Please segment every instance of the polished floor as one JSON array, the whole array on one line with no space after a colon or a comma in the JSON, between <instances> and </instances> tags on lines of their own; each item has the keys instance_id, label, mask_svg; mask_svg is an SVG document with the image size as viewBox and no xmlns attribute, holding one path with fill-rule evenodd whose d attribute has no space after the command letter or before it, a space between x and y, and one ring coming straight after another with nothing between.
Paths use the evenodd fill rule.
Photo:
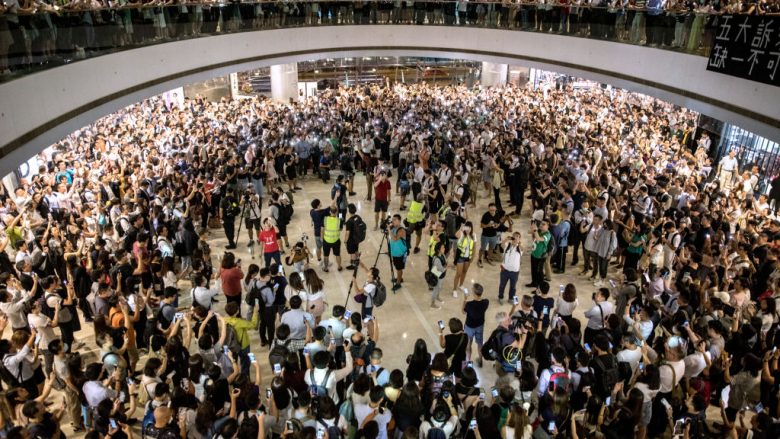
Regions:
<instances>
[{"instance_id":1,"label":"polished floor","mask_svg":"<svg viewBox=\"0 0 780 439\"><path fill-rule=\"evenodd\" d=\"M427 262L424 246L428 236L423 236L423 248L420 253L410 255L406 267L403 287L395 293L390 291L388 255L380 255L378 265L388 289L388 300L382 307L375 309L374 314L380 327L380 338L378 344L384 351L383 366L390 369L397 368L405 370L406 360L418 338L425 340L431 353L440 352L437 321L457 317L464 318L461 310L463 295L459 291L457 299L452 296L453 269L448 271L441 297L444 301L438 310L430 308L430 294L424 279ZM331 185L309 176L298 183L303 189L294 194L294 217L288 228L291 246L304 234L313 235L309 212L312 199L329 200ZM485 296L491 300L486 316L485 338L496 327L494 315L500 311L510 311L511 305L507 301L500 307L497 298L499 271L498 263L486 264L481 268L474 263L469 269L466 279L467 288L474 282L480 282L485 288ZM357 174L354 187L357 194L348 200L355 204L368 226L367 240L361 245L362 261L367 265L373 264L380 247L382 233L373 230L374 220L373 201L365 201L366 183L362 174ZM330 306L346 303L349 310L360 311L360 306L351 299L346 302L352 271L337 271L334 264L328 273L323 272L313 259L312 267L316 268L325 283L326 301ZM590 297L595 287L586 277L577 276L582 265L570 269L564 274L554 274L551 283L555 292L559 284L574 283L577 287L580 304L575 316L584 320L583 313L591 303ZM522 216L514 221L514 229L522 232L524 252L517 294L529 294L531 289L523 287L530 279L529 233L530 213L528 200ZM271 373L267 348L261 348L258 332L251 332L251 348L260 362L264 385ZM242 228L237 249L232 251L241 259L244 270L251 262L262 264L262 257L253 257L247 245L248 237ZM481 188L476 207L468 208L467 218L477 224L493 196ZM88 340L87 345L82 351L88 361L98 361L91 325L84 325L84 329L76 337L80 340ZM227 243L222 230L212 229L209 239L215 266ZM490 362L485 362L479 373L482 387L490 388L496 378ZM181 281L179 287L182 292L180 306L187 307L189 303L189 281ZM399 198L393 195L389 214L399 213ZM217 310L223 310L225 301L221 300L217 305ZM69 433L68 421L64 420L63 429ZM342 248L344 267L349 263ZM314 254L314 242L310 239L308 242ZM266 206L262 215L268 214ZM142 357L139 367L145 362ZM361 273L359 279L365 279Z\"/></svg>"}]
</instances>

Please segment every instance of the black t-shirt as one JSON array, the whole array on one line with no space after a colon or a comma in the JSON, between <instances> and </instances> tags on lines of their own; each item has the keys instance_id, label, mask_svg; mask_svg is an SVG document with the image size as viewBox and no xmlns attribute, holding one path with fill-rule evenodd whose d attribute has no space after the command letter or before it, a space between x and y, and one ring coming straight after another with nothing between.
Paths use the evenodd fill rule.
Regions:
<instances>
[{"instance_id":1,"label":"black t-shirt","mask_svg":"<svg viewBox=\"0 0 780 439\"><path fill-rule=\"evenodd\" d=\"M355 215L354 215L347 219L347 220L344 224L344 225L346 229L349 233L349 238L347 242L351 244L355 244L354 232L355 232L357 216Z\"/></svg>"},{"instance_id":2,"label":"black t-shirt","mask_svg":"<svg viewBox=\"0 0 780 439\"><path fill-rule=\"evenodd\" d=\"M485 314L489 304L489 299L482 299L469 301L465 304L466 321L465 325L470 328L477 328L483 326L485 322Z\"/></svg>"},{"instance_id":3,"label":"black t-shirt","mask_svg":"<svg viewBox=\"0 0 780 439\"><path fill-rule=\"evenodd\" d=\"M484 213L481 219L481 223L486 225L492 222L497 224L500 222L500 218L498 214L491 215L489 211ZM495 237L497 233L495 227L482 227L482 237Z\"/></svg>"},{"instance_id":4,"label":"black t-shirt","mask_svg":"<svg viewBox=\"0 0 780 439\"><path fill-rule=\"evenodd\" d=\"M445 336L445 348L444 353L450 361L450 367L449 372L455 374L456 376L460 376L463 362L465 361L466 356L467 336L464 332L456 334L449 334Z\"/></svg>"}]
</instances>

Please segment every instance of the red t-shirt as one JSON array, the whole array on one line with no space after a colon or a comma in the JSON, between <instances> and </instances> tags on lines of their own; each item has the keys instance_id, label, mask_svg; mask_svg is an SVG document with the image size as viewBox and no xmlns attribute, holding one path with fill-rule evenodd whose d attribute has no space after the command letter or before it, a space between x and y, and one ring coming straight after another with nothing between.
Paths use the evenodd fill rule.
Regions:
<instances>
[{"instance_id":1,"label":"red t-shirt","mask_svg":"<svg viewBox=\"0 0 780 439\"><path fill-rule=\"evenodd\" d=\"M263 251L265 253L271 253L275 252L279 250L276 231L272 228L273 229L266 230L264 229L259 232L258 236L258 240L264 244Z\"/></svg>"},{"instance_id":2,"label":"red t-shirt","mask_svg":"<svg viewBox=\"0 0 780 439\"><path fill-rule=\"evenodd\" d=\"M243 273L239 267L234 267L229 269L222 269L220 272L220 277L222 284L223 293L227 296L235 297L241 294L241 281L243 277Z\"/></svg>"},{"instance_id":3,"label":"red t-shirt","mask_svg":"<svg viewBox=\"0 0 780 439\"><path fill-rule=\"evenodd\" d=\"M384 182L380 182L375 185L375 196L376 200L381 201L387 201L389 192L391 188L391 183L387 180L382 181Z\"/></svg>"}]
</instances>

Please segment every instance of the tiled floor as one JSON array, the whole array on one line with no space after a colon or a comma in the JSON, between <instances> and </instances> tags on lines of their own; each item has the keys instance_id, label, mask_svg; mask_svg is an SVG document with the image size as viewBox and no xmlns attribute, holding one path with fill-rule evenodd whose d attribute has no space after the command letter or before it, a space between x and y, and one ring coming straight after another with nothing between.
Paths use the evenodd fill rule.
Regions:
<instances>
[{"instance_id":1,"label":"tiled floor","mask_svg":"<svg viewBox=\"0 0 780 439\"><path fill-rule=\"evenodd\" d=\"M425 250L408 258L403 287L394 294L390 290L388 256L380 255L377 265L388 288L388 299L384 306L376 309L374 313L380 326L380 339L378 344L384 351L383 366L405 370L405 359L411 352L416 339L421 338L427 342L429 351L434 353L439 351L437 321L461 316L462 294L452 298L452 280L455 272L449 270L441 296L444 301L440 310L430 309L430 295L424 279L427 262ZM331 186L310 176L299 183L304 189L295 193L295 212L292 223L287 227L291 245L298 241L303 233L313 236L309 212L312 199L329 200ZM479 281L485 288L485 296L491 300L486 317L485 338L496 327L493 316L499 311L510 311L511 305L506 302L502 307L498 305L497 295L499 267L497 263L480 268L474 263L468 271L466 286ZM368 226L367 240L361 245L362 261L368 265L374 262L382 237L380 232L373 231L373 202L365 201L365 178L359 173L355 179L356 196L350 197ZM575 316L584 320L582 313L591 303L591 295L594 290L592 283L576 274L581 270L581 265L567 270L566 274L555 274L551 283L555 292L559 284L574 283L579 293L580 306ZM325 282L326 301L331 305L344 304L351 278L351 271L338 272L334 267L326 274L316 267ZM257 331L251 334L252 352L256 353L265 380L272 373L268 363L267 348L261 348ZM253 259L247 246L247 235L242 228L238 246L234 253L241 259L244 269L252 262L262 264L262 258ZM87 354L87 361L97 361L92 328L89 324L77 335L77 339L88 341L83 353ZM482 187L476 208L469 208L467 215L476 225L492 197ZM214 263L218 265L217 257L227 244L222 229L212 230L210 238ZM514 223L514 229L522 231L525 250L529 247L529 200L521 218ZM521 274L518 284L518 294L531 293L524 286L530 279L530 257L526 251L522 261ZM492 386L495 376L490 363L486 362L479 372L482 386L488 388ZM398 213L398 198L394 197L390 207L391 213ZM355 311L361 306L350 299L346 308ZM183 280L179 285L182 292L189 291L189 283ZM189 294L182 294L181 306L189 305ZM226 301L222 300L216 306L221 311ZM65 420L63 430L71 432ZM309 240L309 245L314 246L313 240ZM345 256L344 265L349 264ZM428 242L425 235L422 242ZM142 358L139 368L144 364Z\"/></svg>"}]
</instances>

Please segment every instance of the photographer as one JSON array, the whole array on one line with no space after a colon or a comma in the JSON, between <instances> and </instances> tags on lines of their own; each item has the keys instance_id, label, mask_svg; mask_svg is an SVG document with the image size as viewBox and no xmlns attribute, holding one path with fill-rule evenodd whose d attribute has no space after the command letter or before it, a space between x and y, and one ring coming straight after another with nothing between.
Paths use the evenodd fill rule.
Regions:
<instances>
[{"instance_id":1,"label":"photographer","mask_svg":"<svg viewBox=\"0 0 780 439\"><path fill-rule=\"evenodd\" d=\"M403 273L408 252L406 237L406 230L401 226L401 216L397 214L392 217L391 223L387 226L389 240L390 252L393 265L397 272L395 282L392 288L395 291L401 288L403 281Z\"/></svg>"},{"instance_id":2,"label":"photographer","mask_svg":"<svg viewBox=\"0 0 780 439\"><path fill-rule=\"evenodd\" d=\"M261 229L261 209L260 204L261 202L258 196L254 191L254 190L251 186L246 189L240 204L243 210L243 217L245 224L245 226L249 239L248 247L254 246L254 241L255 235L260 233Z\"/></svg>"},{"instance_id":3,"label":"photographer","mask_svg":"<svg viewBox=\"0 0 780 439\"><path fill-rule=\"evenodd\" d=\"M232 188L227 188L225 196L222 199L219 206L220 216L223 223L223 227L228 243L225 249L236 249L235 238L235 219L240 213L239 201L235 197L234 192Z\"/></svg>"},{"instance_id":4,"label":"photographer","mask_svg":"<svg viewBox=\"0 0 780 439\"><path fill-rule=\"evenodd\" d=\"M366 280L361 287L357 281L357 270L353 277L353 285L355 296L362 294L365 298L361 305L361 315L366 318L372 316L374 304L373 303L373 298L376 292L376 282L378 282L380 273L378 268L374 267L368 268L360 262L359 266L363 268L366 273Z\"/></svg>"}]
</instances>

